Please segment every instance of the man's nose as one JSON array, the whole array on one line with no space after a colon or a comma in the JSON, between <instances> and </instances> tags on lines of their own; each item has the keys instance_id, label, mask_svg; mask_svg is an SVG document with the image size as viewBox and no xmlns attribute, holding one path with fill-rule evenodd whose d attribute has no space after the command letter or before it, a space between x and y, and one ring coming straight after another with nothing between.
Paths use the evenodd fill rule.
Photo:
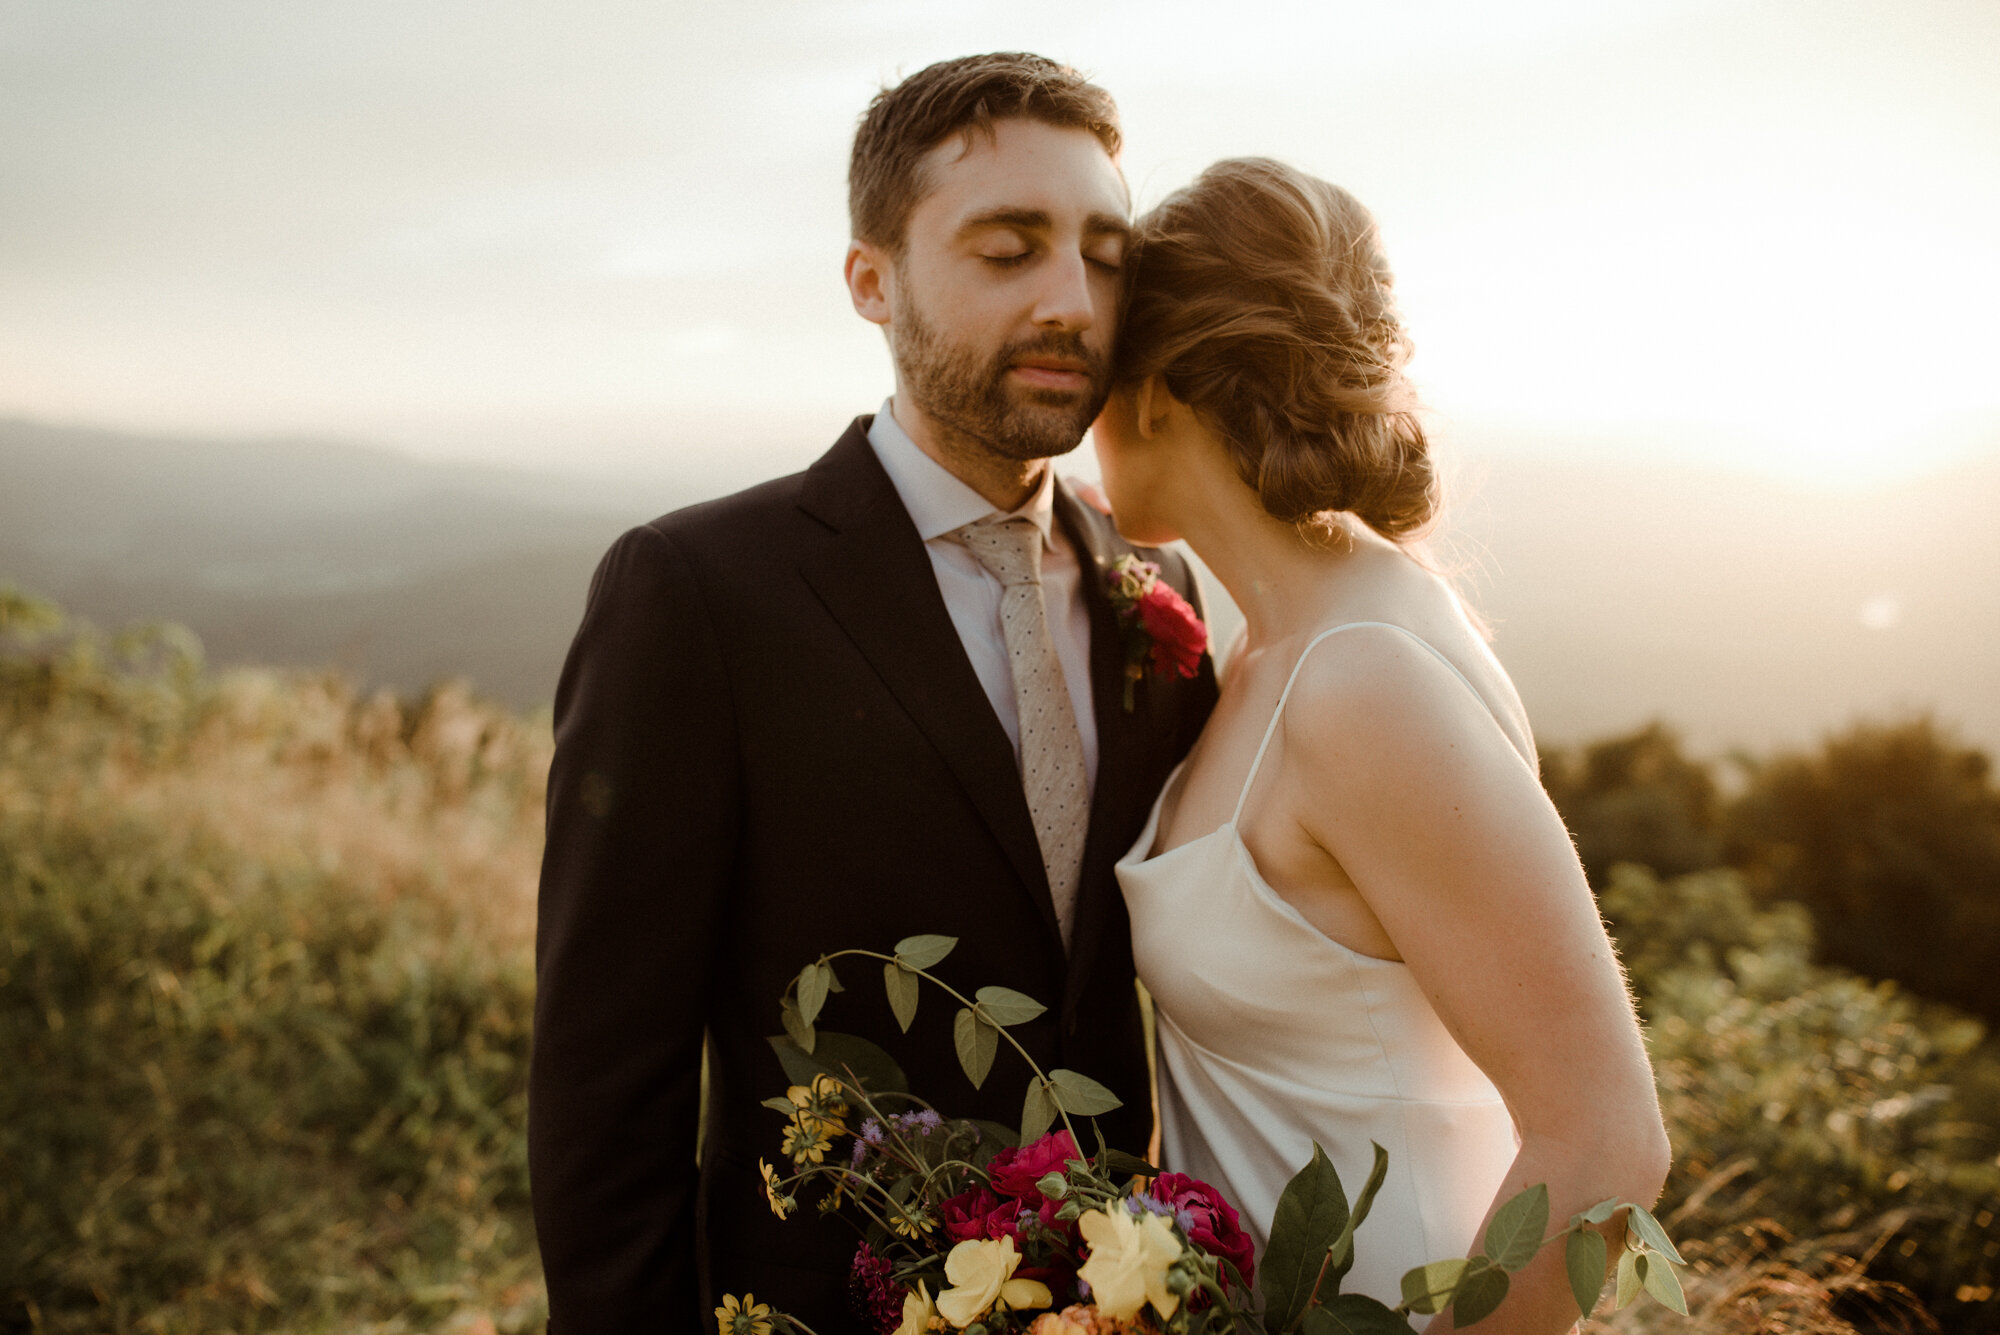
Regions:
<instances>
[{"instance_id":1,"label":"man's nose","mask_svg":"<svg viewBox=\"0 0 2000 1335\"><path fill-rule=\"evenodd\" d=\"M1095 320L1087 261L1079 252L1055 255L1044 268L1044 276L1033 317L1037 325L1081 331L1090 328Z\"/></svg>"}]
</instances>

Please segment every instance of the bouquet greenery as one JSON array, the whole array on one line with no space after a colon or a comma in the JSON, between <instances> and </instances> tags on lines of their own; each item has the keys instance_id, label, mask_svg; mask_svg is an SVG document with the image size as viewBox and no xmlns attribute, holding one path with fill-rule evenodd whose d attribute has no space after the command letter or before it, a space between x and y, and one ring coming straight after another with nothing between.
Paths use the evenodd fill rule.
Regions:
<instances>
[{"instance_id":1,"label":"bouquet greenery","mask_svg":"<svg viewBox=\"0 0 2000 1335\"><path fill-rule=\"evenodd\" d=\"M782 1220L810 1197L820 1212L840 1212L861 1230L850 1281L858 1309L881 1335L1108 1335L1116 1331L1170 1335L1410 1335L1409 1316L1451 1309L1461 1329L1486 1317L1506 1298L1510 1279L1550 1243L1563 1241L1573 1296L1586 1316L1598 1300L1610 1259L1601 1226L1624 1209L1628 1226L1617 1268L1618 1307L1644 1292L1685 1315L1675 1246L1642 1205L1607 1199L1549 1234L1549 1194L1543 1185L1524 1190L1495 1213L1479 1255L1432 1262L1407 1272L1397 1306L1339 1289L1353 1261L1355 1238L1387 1173L1387 1153L1376 1145L1371 1175L1352 1202L1320 1147L1282 1193L1263 1256L1258 1259L1233 1207L1209 1184L1160 1169L1095 1137L1095 1153L1084 1154L1075 1122L1121 1106L1105 1086L1073 1071L1043 1071L1008 1030L1043 1013L1041 1004L1014 990L987 986L968 998L929 972L957 945L951 936L913 936L890 954L852 949L824 956L801 969L780 1003L784 1034L770 1039L793 1085L765 1105L786 1116L781 1147L789 1172L760 1161L767 1202ZM847 957L879 961L891 1009L907 1032L927 982L958 1003L953 1032L959 1061L975 1088L984 1085L1004 1039L1030 1067L1019 1127L947 1117L912 1092L891 1056L865 1039L815 1028L828 994L842 990L832 964ZM728 1295L716 1310L720 1335L815 1335L806 1324L746 1295Z\"/></svg>"}]
</instances>

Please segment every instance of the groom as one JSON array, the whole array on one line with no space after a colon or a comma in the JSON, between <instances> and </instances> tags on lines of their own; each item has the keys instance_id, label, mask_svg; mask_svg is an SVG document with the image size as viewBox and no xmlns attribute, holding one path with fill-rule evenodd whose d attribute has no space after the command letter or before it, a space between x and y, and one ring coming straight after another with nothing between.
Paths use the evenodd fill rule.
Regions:
<instances>
[{"instance_id":1,"label":"groom","mask_svg":"<svg viewBox=\"0 0 2000 1335\"><path fill-rule=\"evenodd\" d=\"M857 312L887 332L896 391L805 472L665 516L625 534L602 560L558 692L540 912L529 1150L535 1213L556 1333L714 1330L713 1304L747 1290L827 1334L863 1330L846 1293L855 1232L811 1209L781 1224L764 1203L756 1160L775 1159L783 1120L758 1104L789 1084L769 1045L786 981L819 953L936 932L960 939L940 972L962 991L997 983L1045 1002L1044 1016L1011 1030L1043 1066L1078 1069L1115 1089L1126 1106L1101 1120L1115 1144L1144 1146L1149 1098L1125 911L1113 874L1169 770L1188 749L1216 696L1208 659L1193 679L1148 674L1126 705L1125 646L1106 587L1109 564L1133 549L1054 477L1049 460L1075 448L1105 398L1128 210L1113 102L1073 71L1033 55L1003 54L944 61L876 97L853 144L847 281ZM1017 1124L1028 1071L1005 1054L977 1092L957 1067L948 1006L928 998L908 1035L898 1033L876 971L848 966L821 1023L880 1041L901 1061L913 1088L954 1114ZM705 1145L695 1162L703 1041L710 1069ZM1189 598L1195 590L1178 557L1145 552Z\"/></svg>"}]
</instances>

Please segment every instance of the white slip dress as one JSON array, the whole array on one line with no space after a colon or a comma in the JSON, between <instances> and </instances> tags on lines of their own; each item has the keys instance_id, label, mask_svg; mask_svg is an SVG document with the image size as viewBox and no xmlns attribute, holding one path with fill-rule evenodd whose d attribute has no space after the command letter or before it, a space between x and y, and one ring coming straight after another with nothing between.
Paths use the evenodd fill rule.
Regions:
<instances>
[{"instance_id":1,"label":"white slip dress","mask_svg":"<svg viewBox=\"0 0 2000 1335\"><path fill-rule=\"evenodd\" d=\"M1323 631L1308 644L1288 679L1228 824L1153 858L1161 802L1116 871L1129 909L1135 963L1156 1007L1164 1167L1209 1182L1237 1207L1261 1261L1279 1196L1318 1144L1326 1151L1352 1201L1368 1178L1376 1142L1388 1152L1388 1176L1356 1240L1354 1265L1341 1288L1396 1305L1404 1271L1430 1261L1466 1254L1519 1149L1515 1126L1496 1088L1451 1037L1406 964L1361 954L1326 937L1264 880L1238 830L1244 806L1307 654L1332 635L1371 625L1406 635L1446 665L1478 697L1469 680L1426 640L1390 623L1352 622Z\"/></svg>"}]
</instances>

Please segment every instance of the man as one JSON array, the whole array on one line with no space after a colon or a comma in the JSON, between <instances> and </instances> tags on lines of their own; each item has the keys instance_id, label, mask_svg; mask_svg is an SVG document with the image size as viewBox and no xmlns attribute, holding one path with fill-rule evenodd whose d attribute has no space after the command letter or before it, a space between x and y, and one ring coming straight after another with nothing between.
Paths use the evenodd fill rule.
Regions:
<instances>
[{"instance_id":1,"label":"man","mask_svg":"<svg viewBox=\"0 0 2000 1335\"><path fill-rule=\"evenodd\" d=\"M849 180L854 233L845 273L857 312L885 329L896 367L895 395L805 472L663 517L624 535L603 560L558 691L540 911L530 1150L538 1229L557 1333L709 1329L718 1296L749 1291L828 1334L862 1329L846 1294L855 1232L810 1210L781 1224L765 1206L756 1161L775 1154L783 1119L758 1105L789 1083L768 1044L786 981L820 953L938 932L961 941L940 972L962 988L1007 985L1047 1004L1046 1014L1010 1031L1045 1065L1089 1073L1126 1100L1103 1124L1120 1145L1144 1145L1149 1099L1124 908L1112 871L1214 701L1214 675L1147 677L1125 708L1124 649L1104 573L1130 547L1054 478L1049 459L1075 447L1105 398L1128 207L1111 100L1071 70L1030 55L991 55L935 64L875 99L856 136ZM977 1092L958 1069L948 1006L929 1002L901 1036L874 973L852 968L821 1024L868 1036L893 1051L916 1089L957 1114L1017 1124L1028 1072L1004 1055ZM712 1074L700 1172L695 1144L704 1035ZM1192 596L1185 564L1148 552Z\"/></svg>"}]
</instances>

